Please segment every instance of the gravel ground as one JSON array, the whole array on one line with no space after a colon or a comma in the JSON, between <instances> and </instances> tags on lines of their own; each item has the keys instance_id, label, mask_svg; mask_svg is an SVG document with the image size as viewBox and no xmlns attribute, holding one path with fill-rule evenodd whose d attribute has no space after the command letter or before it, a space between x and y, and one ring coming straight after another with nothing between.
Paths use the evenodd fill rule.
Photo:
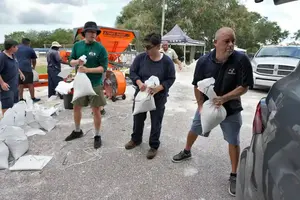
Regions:
<instances>
[{"instance_id":1,"label":"gravel ground","mask_svg":"<svg viewBox=\"0 0 300 200\"><path fill-rule=\"evenodd\" d=\"M132 119L131 112L133 88L128 85L126 93L128 99L114 102L109 101L106 107L107 112L103 119L103 124L101 133L103 138L103 147L98 150L93 150L93 123L90 109L85 109L83 114L82 127L86 135L82 138L68 143L63 140L73 129L72 110L66 110L56 117L59 121L56 128L44 136L36 136L30 137L30 149L28 154L53 156L53 158L42 171L12 172L6 170L0 171L0 192L1 200L85 200L111 199L130 200L141 199L145 200L156 199L189 200L228 200L233 199L227 191L230 168L227 146L218 127L212 132L209 138L199 138L192 149L193 159L185 162L175 164L171 162L171 157L184 148L187 133L191 124L196 107L192 84L193 68L191 67L177 73L177 79L170 92L164 119L161 137L161 146L156 157L152 160L146 160L150 127L150 122L148 116L145 128L143 144L135 149L128 151L124 149L124 145L130 138L132 127ZM252 133L251 129L253 116L257 102L261 97L266 96L266 92L260 91L250 91L242 97L244 109L242 113L244 123L241 132L241 147L243 148L250 143ZM39 97L46 98L46 90L40 88L36 91Z\"/></svg>"}]
</instances>

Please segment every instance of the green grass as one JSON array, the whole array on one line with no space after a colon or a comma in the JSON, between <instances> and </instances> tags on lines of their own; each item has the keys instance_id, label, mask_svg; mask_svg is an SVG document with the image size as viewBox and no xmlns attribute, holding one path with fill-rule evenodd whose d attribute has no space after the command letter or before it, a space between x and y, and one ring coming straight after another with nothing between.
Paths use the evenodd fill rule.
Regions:
<instances>
[{"instance_id":1,"label":"green grass","mask_svg":"<svg viewBox=\"0 0 300 200\"><path fill-rule=\"evenodd\" d=\"M42 65L40 66L36 66L36 69L35 70L40 74L46 74L47 72L47 66Z\"/></svg>"}]
</instances>

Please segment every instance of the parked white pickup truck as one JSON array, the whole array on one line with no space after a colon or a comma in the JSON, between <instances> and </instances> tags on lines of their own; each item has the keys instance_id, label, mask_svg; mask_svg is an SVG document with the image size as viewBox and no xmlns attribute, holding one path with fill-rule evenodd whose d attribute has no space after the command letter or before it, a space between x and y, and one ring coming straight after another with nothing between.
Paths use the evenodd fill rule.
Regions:
<instances>
[{"instance_id":1,"label":"parked white pickup truck","mask_svg":"<svg viewBox=\"0 0 300 200\"><path fill-rule=\"evenodd\" d=\"M254 77L254 87L258 87L257 86L270 88L276 81L288 75L293 71L294 71L296 67L300 60L300 46L264 46L258 50L258 51L254 56L252 60L253 73Z\"/></svg>"}]
</instances>

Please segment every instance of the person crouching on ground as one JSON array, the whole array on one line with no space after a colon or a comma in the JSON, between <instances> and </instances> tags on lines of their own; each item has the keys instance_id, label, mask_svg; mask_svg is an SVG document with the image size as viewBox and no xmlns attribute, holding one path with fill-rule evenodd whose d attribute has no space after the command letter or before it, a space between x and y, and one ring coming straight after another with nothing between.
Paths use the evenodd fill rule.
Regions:
<instances>
[{"instance_id":1,"label":"person crouching on ground","mask_svg":"<svg viewBox=\"0 0 300 200\"><path fill-rule=\"evenodd\" d=\"M133 63L130 69L130 77L134 85L138 86L135 93L135 98L139 91L145 91L146 89L145 81L153 75L158 77L160 81L160 85L154 89L149 89L150 94L154 95L155 102L156 106L156 110L150 112L151 118L151 126L150 137L149 141L150 149L147 154L147 158L150 159L154 158L160 145L160 138L162 122L165 110L165 105L167 101L167 95L170 88L173 84L175 80L175 69L174 64L170 58L164 54L160 53L161 35L153 33L148 35L144 39L144 45L146 52L140 54L135 58ZM134 148L142 143L142 139L144 127L144 122L146 118L147 113L142 113L134 115L133 128L133 132L131 135L131 140L124 146L128 150Z\"/></svg>"},{"instance_id":2,"label":"person crouching on ground","mask_svg":"<svg viewBox=\"0 0 300 200\"><path fill-rule=\"evenodd\" d=\"M102 144L101 139L100 133L101 121L101 116L100 107L106 105L106 101L104 96L102 86L103 88L102 74L107 70L108 62L108 55L106 50L100 43L96 41L96 37L100 34L100 30L95 22L86 22L83 29L82 34L85 39L78 42L74 44L70 58L70 66L78 66L78 71L82 73L86 73L92 84L94 90L97 95L93 96L88 96L82 97L78 99L73 102L75 129L65 140L69 141L83 136L83 132L80 128L81 116L82 111L82 107L86 107L89 103L92 108L95 129L94 144L94 149L100 148ZM83 55L87 56L87 61L85 65L82 61L78 59Z\"/></svg>"},{"instance_id":3,"label":"person crouching on ground","mask_svg":"<svg viewBox=\"0 0 300 200\"><path fill-rule=\"evenodd\" d=\"M204 79L213 77L216 80L215 83L214 89L218 97L213 100L216 106L220 106L223 105L227 113L225 120L220 125L224 138L228 143L229 153L232 171L231 170L229 181L229 193L235 197L237 169L239 160L240 148L240 131L242 124L242 120L241 111L243 110L241 102L241 96L247 92L249 87L253 85L253 80L252 67L249 58L243 53L234 51L235 37L235 33L231 28L223 27L216 32L214 41L215 49L211 52L201 57L198 61L195 69L193 82L195 95L198 105L191 128L188 134L185 149L172 158L173 162L178 163L191 158L191 149L199 134L202 135L201 118L201 111L203 103L209 99L197 89L197 83Z\"/></svg>"},{"instance_id":4,"label":"person crouching on ground","mask_svg":"<svg viewBox=\"0 0 300 200\"><path fill-rule=\"evenodd\" d=\"M19 82L19 78L24 81L25 77L19 68L18 63L16 59L14 54L17 52L18 48L17 45L19 44L15 41L10 39L6 39L8 40L5 40L4 45L5 50L2 52L0 52L0 83L1 87L0 92L2 108L3 115L6 111L6 110L13 107L14 103L16 103L19 101L18 86Z\"/></svg>"}]
</instances>

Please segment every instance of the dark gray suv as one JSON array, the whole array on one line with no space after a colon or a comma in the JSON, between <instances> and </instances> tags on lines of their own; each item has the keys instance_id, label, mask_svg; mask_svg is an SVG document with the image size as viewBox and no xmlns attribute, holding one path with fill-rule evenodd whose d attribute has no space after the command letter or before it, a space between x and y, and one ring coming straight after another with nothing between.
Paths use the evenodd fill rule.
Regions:
<instances>
[{"instance_id":1,"label":"dark gray suv","mask_svg":"<svg viewBox=\"0 0 300 200\"><path fill-rule=\"evenodd\" d=\"M266 98L261 99L258 103L253 122L253 136L250 146L244 149L241 154L237 179L236 198L239 200L295 200L300 199L300 61L296 69L292 73L276 82L270 90ZM285 0L273 1L277 5L291 1L292 0ZM261 0L254 0L257 2L261 2Z\"/></svg>"}]
</instances>

